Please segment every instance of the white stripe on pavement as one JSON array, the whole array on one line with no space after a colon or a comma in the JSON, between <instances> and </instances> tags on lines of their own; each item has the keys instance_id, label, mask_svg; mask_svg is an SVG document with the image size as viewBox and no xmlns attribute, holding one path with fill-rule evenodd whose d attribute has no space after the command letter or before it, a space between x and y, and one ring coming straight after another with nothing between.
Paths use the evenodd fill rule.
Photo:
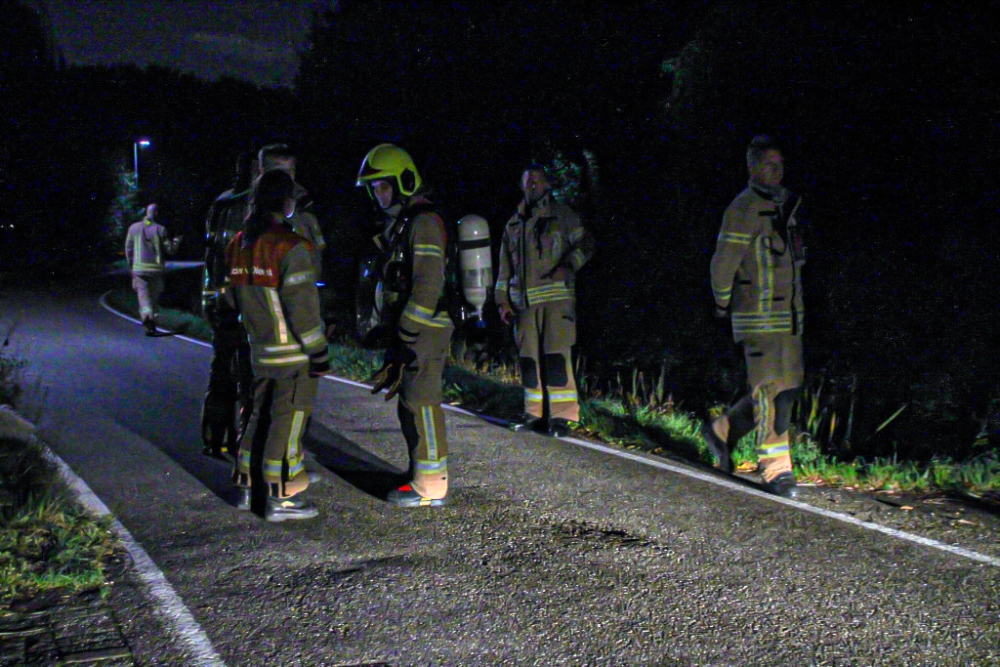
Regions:
<instances>
[{"instance_id":1,"label":"white stripe on pavement","mask_svg":"<svg viewBox=\"0 0 1000 667\"><path fill-rule=\"evenodd\" d=\"M178 638L182 648L190 653L194 665L201 667L226 667L224 663L213 647L210 640L175 591L163 573L125 527L117 519L113 519L112 527L134 563L138 574L154 599L158 611L166 620L169 628ZM56 465L63 477L87 510L99 517L111 516L109 509L90 488L61 458L42 443L38 442L46 458Z\"/></svg>"}]
</instances>

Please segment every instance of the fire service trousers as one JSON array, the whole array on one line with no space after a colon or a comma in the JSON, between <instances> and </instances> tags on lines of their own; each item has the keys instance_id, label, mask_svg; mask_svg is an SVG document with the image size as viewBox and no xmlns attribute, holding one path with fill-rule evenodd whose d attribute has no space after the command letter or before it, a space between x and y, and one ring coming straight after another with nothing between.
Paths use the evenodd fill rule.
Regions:
<instances>
[{"instance_id":1,"label":"fire service trousers","mask_svg":"<svg viewBox=\"0 0 1000 667\"><path fill-rule=\"evenodd\" d=\"M754 430L756 451L758 458L758 470L765 481L771 481L778 475L792 470L789 433L792 405L798 396L804 377L802 345L801 336L789 334L761 334L746 337L742 342L747 368L749 391L712 424L715 433L733 448L744 435Z\"/></svg>"},{"instance_id":2,"label":"fire service trousers","mask_svg":"<svg viewBox=\"0 0 1000 667\"><path fill-rule=\"evenodd\" d=\"M132 274L132 286L137 295L139 306L140 319L144 322L148 319L155 320L159 311L158 302L164 290L164 278L162 274Z\"/></svg>"},{"instance_id":3,"label":"fire service trousers","mask_svg":"<svg viewBox=\"0 0 1000 667\"><path fill-rule=\"evenodd\" d=\"M573 300L562 300L529 307L518 313L515 334L519 351L521 376L524 389L524 413L543 418L547 400L549 418L559 418L575 421L579 421L579 401L572 365L572 348L576 341L575 304Z\"/></svg>"},{"instance_id":4,"label":"fire service trousers","mask_svg":"<svg viewBox=\"0 0 1000 667\"><path fill-rule=\"evenodd\" d=\"M441 499L448 494L448 446L442 402L442 374L449 350L453 327L436 328L432 327L420 327L419 336L412 348L417 357L416 361L405 369L401 386L397 410L402 432L406 441L410 460L409 469L412 488L424 498Z\"/></svg>"},{"instance_id":5,"label":"fire service trousers","mask_svg":"<svg viewBox=\"0 0 1000 667\"><path fill-rule=\"evenodd\" d=\"M308 367L304 365L290 378L255 378L253 382L253 412L241 440L234 473L234 483L238 486L252 486L253 478L260 474L270 496L277 498L290 497L305 490L309 484L304 462L301 440L311 413L318 386L318 379L308 376Z\"/></svg>"},{"instance_id":6,"label":"fire service trousers","mask_svg":"<svg viewBox=\"0 0 1000 667\"><path fill-rule=\"evenodd\" d=\"M201 431L205 453L217 456L227 451L231 454L236 455L238 435L245 427L252 411L252 390L253 374L249 344L246 331L235 311L220 311L213 309L206 313L213 330L212 346L213 352L209 373L209 377L201 414Z\"/></svg>"}]
</instances>

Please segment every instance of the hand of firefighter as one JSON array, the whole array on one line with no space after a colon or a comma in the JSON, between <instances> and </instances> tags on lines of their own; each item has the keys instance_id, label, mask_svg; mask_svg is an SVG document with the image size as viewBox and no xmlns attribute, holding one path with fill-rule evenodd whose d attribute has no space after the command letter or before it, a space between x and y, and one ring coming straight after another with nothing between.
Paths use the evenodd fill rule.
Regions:
<instances>
[{"instance_id":1,"label":"hand of firefighter","mask_svg":"<svg viewBox=\"0 0 1000 667\"><path fill-rule=\"evenodd\" d=\"M385 400L388 401L395 397L399 390L402 381L404 369L415 361L417 357L413 350L406 346L400 341L396 340L390 345L385 354L383 366L368 380L374 384L370 394L376 394L387 388Z\"/></svg>"},{"instance_id":2,"label":"hand of firefighter","mask_svg":"<svg viewBox=\"0 0 1000 667\"><path fill-rule=\"evenodd\" d=\"M723 307L716 304L714 310L714 316L719 319L730 319L731 315L731 311L729 306Z\"/></svg>"},{"instance_id":3,"label":"hand of firefighter","mask_svg":"<svg viewBox=\"0 0 1000 667\"><path fill-rule=\"evenodd\" d=\"M504 324L509 325L513 323L515 319L515 313L509 305L502 305L498 307L500 316Z\"/></svg>"}]
</instances>

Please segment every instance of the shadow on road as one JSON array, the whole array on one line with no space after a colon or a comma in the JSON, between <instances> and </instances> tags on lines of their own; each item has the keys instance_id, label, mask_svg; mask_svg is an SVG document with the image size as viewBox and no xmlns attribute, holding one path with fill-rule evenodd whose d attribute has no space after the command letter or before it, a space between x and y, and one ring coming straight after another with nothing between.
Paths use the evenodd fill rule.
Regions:
<instances>
[{"instance_id":1,"label":"shadow on road","mask_svg":"<svg viewBox=\"0 0 1000 667\"><path fill-rule=\"evenodd\" d=\"M406 472L398 469L335 432L313 420L303 440L304 447L312 454L315 461L361 491L380 499L385 499L389 491L397 487L407 479Z\"/></svg>"}]
</instances>

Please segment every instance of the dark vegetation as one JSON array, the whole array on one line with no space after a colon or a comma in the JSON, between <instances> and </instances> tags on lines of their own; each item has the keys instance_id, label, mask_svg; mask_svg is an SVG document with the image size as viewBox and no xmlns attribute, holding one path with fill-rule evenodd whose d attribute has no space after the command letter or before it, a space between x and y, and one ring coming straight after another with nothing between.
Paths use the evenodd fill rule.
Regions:
<instances>
[{"instance_id":1,"label":"dark vegetation","mask_svg":"<svg viewBox=\"0 0 1000 667\"><path fill-rule=\"evenodd\" d=\"M1000 280L990 232L997 214L1000 106L997 102L998 45L989 18L998 10L995 0L967 9L932 2L905 7L865 1L803 7L786 3L640 2L602 6L556 1L533 3L340 2L316 19L294 90L260 90L233 80L209 82L158 67L81 68L60 66L42 22L21 3L4 0L2 97L11 110L0 118L0 212L5 264L52 272L115 258L122 225L147 194L159 199L174 230L187 234L186 256L195 258L206 205L228 185L237 152L281 139L300 148L300 178L311 190L335 252L329 262L344 321L370 211L352 187L360 158L376 141L395 141L411 151L440 203L454 216L475 212L488 218L497 237L518 196L516 179L527 160L567 159L582 165L585 150L595 155L600 177L585 169L578 203L598 241L598 254L580 278L581 344L592 390L611 393L637 369L652 379L665 367L667 390L684 409L700 413L740 391L741 367L725 325L712 319L707 273L722 210L745 184L744 149L750 136L763 130L785 139L789 186L805 195L810 258L806 276L808 380L812 398L810 427L830 455L916 459L995 455L1000 393L995 297ZM153 143L139 155L141 195L122 187L131 175L133 142L143 136Z\"/></svg>"}]
</instances>

